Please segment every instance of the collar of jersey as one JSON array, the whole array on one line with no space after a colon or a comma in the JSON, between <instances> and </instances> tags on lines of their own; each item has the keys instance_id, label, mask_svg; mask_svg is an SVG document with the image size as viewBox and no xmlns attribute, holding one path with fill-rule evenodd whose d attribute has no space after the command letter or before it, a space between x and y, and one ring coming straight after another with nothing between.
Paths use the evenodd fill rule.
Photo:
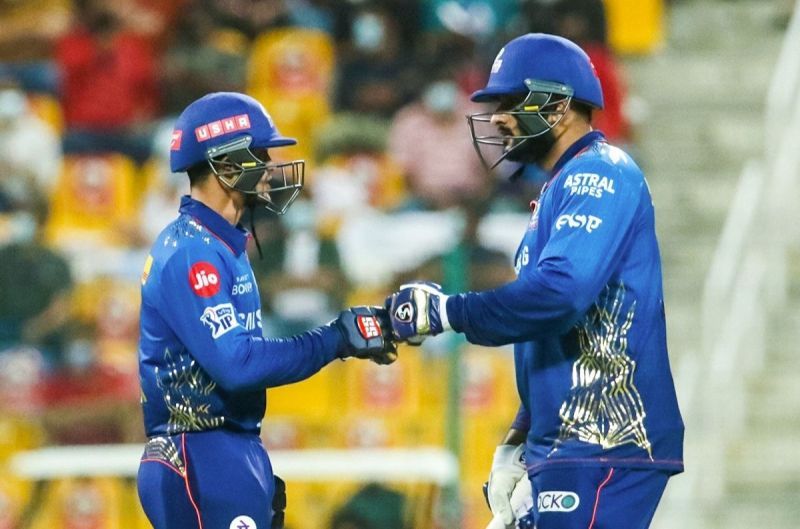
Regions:
<instances>
[{"instance_id":1,"label":"collar of jersey","mask_svg":"<svg viewBox=\"0 0 800 529\"><path fill-rule=\"evenodd\" d=\"M224 218L216 212L201 202L194 199L187 195L181 197L180 209L180 213L189 215L193 217L203 225L213 235L227 246L238 257L245 250L247 241L248 233L240 224L233 226Z\"/></svg>"},{"instance_id":2,"label":"collar of jersey","mask_svg":"<svg viewBox=\"0 0 800 529\"><path fill-rule=\"evenodd\" d=\"M557 175L566 163L592 144L597 141L605 141L605 138L602 132L598 130L593 130L583 136L570 146L562 155L552 169L550 174L553 176Z\"/></svg>"}]
</instances>

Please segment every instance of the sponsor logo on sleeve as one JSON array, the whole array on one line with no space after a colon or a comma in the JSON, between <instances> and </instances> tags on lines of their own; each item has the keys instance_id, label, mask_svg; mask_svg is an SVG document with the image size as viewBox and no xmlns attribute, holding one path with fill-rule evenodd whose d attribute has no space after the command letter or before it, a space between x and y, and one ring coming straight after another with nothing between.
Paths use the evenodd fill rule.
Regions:
<instances>
[{"instance_id":1,"label":"sponsor logo on sleeve","mask_svg":"<svg viewBox=\"0 0 800 529\"><path fill-rule=\"evenodd\" d=\"M257 328L262 328L262 318L260 310L253 311L244 313L238 313L238 317L241 322L241 324L246 330L251 331Z\"/></svg>"},{"instance_id":2,"label":"sponsor logo on sleeve","mask_svg":"<svg viewBox=\"0 0 800 529\"><path fill-rule=\"evenodd\" d=\"M210 307L206 307L200 319L201 322L211 330L212 338L217 339L231 330L239 326L236 316L235 309L231 303L225 303Z\"/></svg>"},{"instance_id":3,"label":"sponsor logo on sleeve","mask_svg":"<svg viewBox=\"0 0 800 529\"><path fill-rule=\"evenodd\" d=\"M562 214L556 221L556 229L560 231L563 227L574 228L583 228L589 233L591 233L601 225L602 219L592 215L572 214Z\"/></svg>"},{"instance_id":4,"label":"sponsor logo on sleeve","mask_svg":"<svg viewBox=\"0 0 800 529\"><path fill-rule=\"evenodd\" d=\"M615 194L614 183L613 179L593 173L579 173L568 175L564 182L563 188L568 189L570 195L582 196L587 195L596 198L602 198L604 194Z\"/></svg>"},{"instance_id":5,"label":"sponsor logo on sleeve","mask_svg":"<svg viewBox=\"0 0 800 529\"><path fill-rule=\"evenodd\" d=\"M212 297L218 293L220 289L220 275L214 266L210 262L202 261L194 264L190 269L188 278L189 284L195 294L204 298Z\"/></svg>"},{"instance_id":6,"label":"sponsor logo on sleeve","mask_svg":"<svg viewBox=\"0 0 800 529\"><path fill-rule=\"evenodd\" d=\"M244 274L236 277L231 293L232 296L237 296L252 293L254 290L254 285L252 280L250 274Z\"/></svg>"},{"instance_id":7,"label":"sponsor logo on sleeve","mask_svg":"<svg viewBox=\"0 0 800 529\"><path fill-rule=\"evenodd\" d=\"M377 318L373 316L357 316L357 324L359 331L363 338L368 339L380 337L382 333Z\"/></svg>"},{"instance_id":8,"label":"sponsor logo on sleeve","mask_svg":"<svg viewBox=\"0 0 800 529\"><path fill-rule=\"evenodd\" d=\"M571 512L577 509L580 503L580 498L576 493L568 491L544 491L539 493L537 500L537 510L540 512Z\"/></svg>"},{"instance_id":9,"label":"sponsor logo on sleeve","mask_svg":"<svg viewBox=\"0 0 800 529\"><path fill-rule=\"evenodd\" d=\"M515 271L518 276L523 266L529 265L530 256L529 258L529 251L528 244L522 247L522 251L517 254L515 265Z\"/></svg>"}]
</instances>

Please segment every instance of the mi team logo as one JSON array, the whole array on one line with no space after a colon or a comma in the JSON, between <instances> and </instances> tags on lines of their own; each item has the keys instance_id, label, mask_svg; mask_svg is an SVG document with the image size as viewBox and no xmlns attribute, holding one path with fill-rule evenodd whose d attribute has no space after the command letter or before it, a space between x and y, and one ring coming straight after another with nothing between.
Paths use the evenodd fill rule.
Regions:
<instances>
[{"instance_id":1,"label":"mi team logo","mask_svg":"<svg viewBox=\"0 0 800 529\"><path fill-rule=\"evenodd\" d=\"M494 61L491 69L491 73L493 73L493 74L498 72L502 66L503 61L502 57L504 53L505 49L503 46L499 52L496 57Z\"/></svg>"},{"instance_id":2,"label":"mi team logo","mask_svg":"<svg viewBox=\"0 0 800 529\"><path fill-rule=\"evenodd\" d=\"M212 338L217 339L231 330L239 326L236 315L235 309L231 303L225 303L210 307L206 307L200 319L203 324L211 329Z\"/></svg>"},{"instance_id":3,"label":"mi team logo","mask_svg":"<svg viewBox=\"0 0 800 529\"><path fill-rule=\"evenodd\" d=\"M382 334L377 318L373 316L358 316L357 320L357 324L359 331L363 338L368 339L380 337Z\"/></svg>"},{"instance_id":4,"label":"mi team logo","mask_svg":"<svg viewBox=\"0 0 800 529\"><path fill-rule=\"evenodd\" d=\"M580 498L576 493L568 491L546 491L539 493L537 499L537 508L538 512L571 512L577 509L580 503Z\"/></svg>"}]
</instances>

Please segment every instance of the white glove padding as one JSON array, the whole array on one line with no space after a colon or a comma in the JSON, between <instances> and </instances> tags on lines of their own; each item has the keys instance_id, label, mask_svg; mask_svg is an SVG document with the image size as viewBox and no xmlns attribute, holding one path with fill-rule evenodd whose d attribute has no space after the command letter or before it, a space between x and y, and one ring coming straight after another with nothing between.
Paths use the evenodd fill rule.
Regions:
<instances>
[{"instance_id":1,"label":"white glove padding","mask_svg":"<svg viewBox=\"0 0 800 529\"><path fill-rule=\"evenodd\" d=\"M525 443L518 445L499 445L495 450L492 467L488 483L487 496L490 508L494 516L498 518L507 526L513 524L515 519L514 510L511 505L511 496L521 478L527 475L524 458Z\"/></svg>"},{"instance_id":2,"label":"white glove padding","mask_svg":"<svg viewBox=\"0 0 800 529\"><path fill-rule=\"evenodd\" d=\"M533 506L532 487L529 479L527 475L523 475L519 480L510 498L510 503L515 519L511 524L507 525L497 516L493 517L486 529L513 529L517 527L516 521L527 515L530 510Z\"/></svg>"}]
</instances>

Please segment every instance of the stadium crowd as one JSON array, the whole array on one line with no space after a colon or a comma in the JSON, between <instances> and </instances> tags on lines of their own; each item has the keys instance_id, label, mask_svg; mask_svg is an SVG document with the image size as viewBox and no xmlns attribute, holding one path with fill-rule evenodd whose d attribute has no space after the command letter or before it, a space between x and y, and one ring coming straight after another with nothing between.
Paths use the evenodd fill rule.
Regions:
<instances>
[{"instance_id":1,"label":"stadium crowd","mask_svg":"<svg viewBox=\"0 0 800 529\"><path fill-rule=\"evenodd\" d=\"M512 278L511 257L519 237L507 215L526 217L543 175L529 173L512 183L485 172L475 154L464 115L477 109L467 96L482 85L491 54L514 35L534 31L562 34L580 43L593 59L606 95L606 108L594 122L614 143L631 143L631 131L623 110L626 85L608 43L602 0L264 0L0 0L0 265L0 467L14 451L41 445L134 442L142 440L136 353L140 272L149 246L161 228L175 216L180 196L188 192L188 178L168 171L169 140L176 113L201 95L216 91L245 91L265 104L283 135L298 138L298 145L275 153L307 161L303 198L282 218L258 212L254 225L264 253L249 252L261 291L264 334L281 337L329 320L342 308L354 304L378 304L402 280L423 277L482 290ZM367 366L348 366L271 397L263 437L270 448L442 444L445 400L443 350L452 344L431 339L423 349L404 349L398 366L379 371ZM508 351L465 351L463 406L475 419L464 424L466 473L479 483L486 474L489 455L518 404L513 389L498 382L511 379ZM21 514L25 489L0 483L0 528L12 527ZM348 385L345 394L333 390L341 375Z\"/></svg>"}]
</instances>

